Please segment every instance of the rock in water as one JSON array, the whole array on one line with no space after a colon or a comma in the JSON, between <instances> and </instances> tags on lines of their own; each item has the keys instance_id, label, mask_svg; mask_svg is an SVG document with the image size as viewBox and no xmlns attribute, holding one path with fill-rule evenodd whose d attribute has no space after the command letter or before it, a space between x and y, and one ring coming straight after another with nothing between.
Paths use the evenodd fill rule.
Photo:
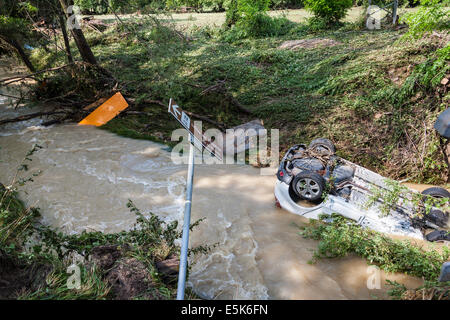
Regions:
<instances>
[{"instance_id":1,"label":"rock in water","mask_svg":"<svg viewBox=\"0 0 450 320\"><path fill-rule=\"evenodd\" d=\"M172 256L165 260L156 263L156 266L159 272L165 276L172 277L177 275L179 271L179 264L180 262L178 258Z\"/></svg>"},{"instance_id":2,"label":"rock in water","mask_svg":"<svg viewBox=\"0 0 450 320\"><path fill-rule=\"evenodd\" d=\"M440 282L445 282L450 281L450 262L445 262L442 267L441 272L439 279Z\"/></svg>"}]
</instances>

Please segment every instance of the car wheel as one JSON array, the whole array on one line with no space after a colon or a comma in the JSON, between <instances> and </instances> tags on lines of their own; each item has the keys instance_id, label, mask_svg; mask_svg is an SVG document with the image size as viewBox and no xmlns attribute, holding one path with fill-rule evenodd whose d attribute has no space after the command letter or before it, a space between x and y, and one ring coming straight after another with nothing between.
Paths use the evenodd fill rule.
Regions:
<instances>
[{"instance_id":1,"label":"car wheel","mask_svg":"<svg viewBox=\"0 0 450 320\"><path fill-rule=\"evenodd\" d=\"M428 220L441 227L446 227L449 216L449 212L444 212L441 210L436 209L432 209L429 213L425 218ZM437 187L432 187L427 189L422 192L422 195L429 196L439 199L446 198L450 198L450 192L447 190L443 188ZM423 201L425 201L427 197L424 197Z\"/></svg>"},{"instance_id":2,"label":"car wheel","mask_svg":"<svg viewBox=\"0 0 450 320\"><path fill-rule=\"evenodd\" d=\"M319 174L314 172L308 171L303 171L296 175L293 180L292 185L294 191L301 199L311 201L318 201L322 196L323 192L325 188L325 181L323 177Z\"/></svg>"},{"instance_id":3,"label":"car wheel","mask_svg":"<svg viewBox=\"0 0 450 320\"><path fill-rule=\"evenodd\" d=\"M447 190L443 188L439 187L431 187L427 189L426 188L423 192L422 190L422 195L433 196L431 197L438 198L450 198L450 192Z\"/></svg>"},{"instance_id":4,"label":"car wheel","mask_svg":"<svg viewBox=\"0 0 450 320\"><path fill-rule=\"evenodd\" d=\"M309 144L309 148L317 152L322 155L334 155L336 151L335 145L328 139L324 138L317 138L319 139L315 139Z\"/></svg>"}]
</instances>

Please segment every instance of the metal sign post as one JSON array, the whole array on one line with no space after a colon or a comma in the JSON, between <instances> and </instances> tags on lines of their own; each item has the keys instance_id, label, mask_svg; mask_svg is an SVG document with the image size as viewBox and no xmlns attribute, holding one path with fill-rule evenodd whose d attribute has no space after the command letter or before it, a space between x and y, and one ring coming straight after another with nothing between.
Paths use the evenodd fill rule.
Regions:
<instances>
[{"instance_id":1,"label":"metal sign post","mask_svg":"<svg viewBox=\"0 0 450 320\"><path fill-rule=\"evenodd\" d=\"M190 140L189 163L187 179L187 186L185 206L182 238L182 242L180 258L180 264L178 281L177 294L177 300L184 300L185 284L187 268L187 258L189 239L190 219L191 211L192 193L193 187L194 165L194 140L192 134L190 134Z\"/></svg>"},{"instance_id":2,"label":"metal sign post","mask_svg":"<svg viewBox=\"0 0 450 320\"><path fill-rule=\"evenodd\" d=\"M213 155L222 162L223 147L218 145L207 137L203 135L203 134L199 128L195 127L189 116L170 98L168 112L172 114L193 137L199 143Z\"/></svg>"},{"instance_id":3,"label":"metal sign post","mask_svg":"<svg viewBox=\"0 0 450 320\"><path fill-rule=\"evenodd\" d=\"M210 140L202 134L201 130L194 126L189 116L170 98L168 112L172 114L183 126L189 133L190 144L188 173L187 180L187 186L185 206L182 239L182 243L180 257L180 262L178 283L177 292L177 300L184 300L186 275L187 271L187 259L189 239L191 209L193 185L194 167L194 139L201 143L202 146L220 160L222 160L223 149Z\"/></svg>"}]
</instances>

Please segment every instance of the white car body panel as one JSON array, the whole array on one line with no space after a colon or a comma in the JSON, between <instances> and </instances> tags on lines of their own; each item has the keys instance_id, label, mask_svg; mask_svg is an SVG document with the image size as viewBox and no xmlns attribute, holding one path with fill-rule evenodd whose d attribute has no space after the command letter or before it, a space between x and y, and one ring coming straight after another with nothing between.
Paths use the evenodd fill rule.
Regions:
<instances>
[{"instance_id":1,"label":"white car body panel","mask_svg":"<svg viewBox=\"0 0 450 320\"><path fill-rule=\"evenodd\" d=\"M290 212L311 219L319 219L319 215L335 213L355 221L362 226L383 233L394 235L410 237L423 240L424 237L420 229L413 227L411 221L408 216L392 209L389 215L382 215L379 209L377 210L378 205L375 205L370 208L366 208L365 205L369 199L367 190L374 186L385 188L384 177L364 168L350 162L342 159L346 164L355 168L355 173L351 182L364 188L352 187L349 199L333 195L328 195L324 201L316 206L312 207L302 206L298 204L291 198L288 184L278 180L275 187L275 196L281 207ZM414 208L408 208L406 204L402 204L406 213L412 213Z\"/></svg>"}]
</instances>

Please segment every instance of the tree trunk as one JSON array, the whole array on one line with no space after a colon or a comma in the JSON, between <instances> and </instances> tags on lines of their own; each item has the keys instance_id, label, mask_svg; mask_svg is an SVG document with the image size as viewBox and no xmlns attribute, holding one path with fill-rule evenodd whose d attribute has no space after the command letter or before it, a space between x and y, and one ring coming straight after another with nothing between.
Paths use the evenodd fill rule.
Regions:
<instances>
[{"instance_id":1,"label":"tree trunk","mask_svg":"<svg viewBox=\"0 0 450 320\"><path fill-rule=\"evenodd\" d=\"M72 28L71 31L72 36L73 36L78 49L83 60L85 62L92 64L97 64L97 62L87 42L81 29L76 28ZM73 5L72 0L59 0L60 3L65 14L68 19L69 17L69 13L68 15L67 9L69 5L67 4Z\"/></svg>"},{"instance_id":2,"label":"tree trunk","mask_svg":"<svg viewBox=\"0 0 450 320\"><path fill-rule=\"evenodd\" d=\"M35 69L24 50L19 43L19 42L12 38L10 38L0 37L1 39L12 47L14 48L14 49L18 54L22 60L31 72L35 72Z\"/></svg>"},{"instance_id":3,"label":"tree trunk","mask_svg":"<svg viewBox=\"0 0 450 320\"><path fill-rule=\"evenodd\" d=\"M68 63L73 63L73 60L71 52L70 45L67 32L66 29L66 25L65 20L63 15L59 15L58 17L63 36L66 52Z\"/></svg>"}]
</instances>

